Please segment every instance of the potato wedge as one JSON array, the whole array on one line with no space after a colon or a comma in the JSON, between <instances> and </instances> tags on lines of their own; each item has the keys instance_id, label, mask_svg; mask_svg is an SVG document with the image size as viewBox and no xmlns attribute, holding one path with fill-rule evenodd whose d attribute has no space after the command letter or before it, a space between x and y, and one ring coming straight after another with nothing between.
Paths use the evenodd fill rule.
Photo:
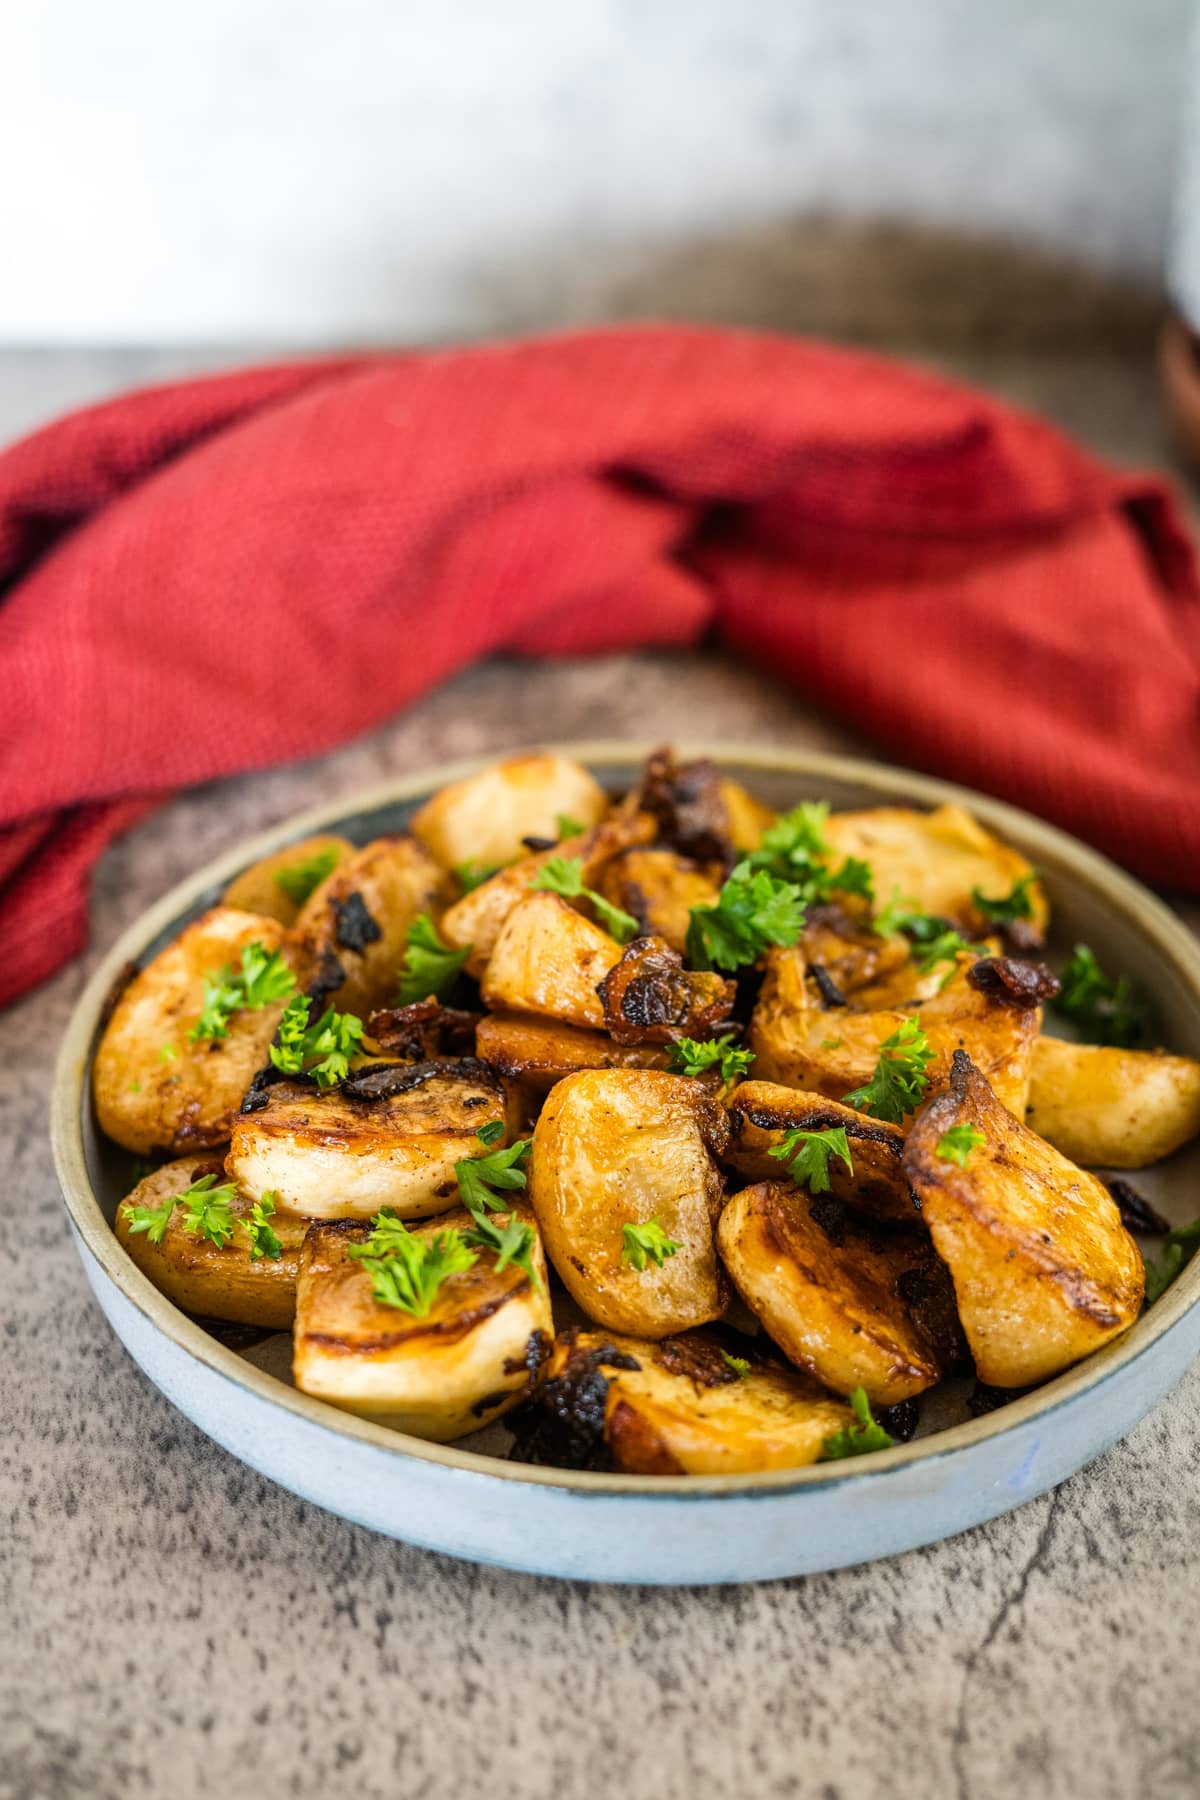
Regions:
<instances>
[{"instance_id":1,"label":"potato wedge","mask_svg":"<svg viewBox=\"0 0 1200 1800\"><path fill-rule=\"evenodd\" d=\"M518 1426L518 1450L530 1461L653 1475L718 1475L805 1466L820 1459L826 1440L854 1419L849 1407L801 1373L732 1333L700 1330L658 1341L595 1331L561 1332L546 1370L547 1380ZM743 1375L726 1359L730 1353L751 1364Z\"/></svg>"},{"instance_id":2,"label":"potato wedge","mask_svg":"<svg viewBox=\"0 0 1200 1800\"><path fill-rule=\"evenodd\" d=\"M953 1058L950 1087L924 1105L910 1132L904 1158L905 1171L919 1197L932 1238L953 1279L960 1315L981 1382L998 1387L1024 1387L1049 1378L1128 1328L1137 1318L1144 1296L1144 1269L1137 1245L1122 1224L1116 1204L1100 1181L1076 1166L1011 1115L964 1051ZM945 1132L963 1124L984 1135L962 1166L937 1154Z\"/></svg>"},{"instance_id":3,"label":"potato wedge","mask_svg":"<svg viewBox=\"0 0 1200 1800\"><path fill-rule=\"evenodd\" d=\"M1135 1170L1164 1159L1200 1132L1200 1063L1188 1057L1066 1042L1042 1036L1033 1045L1026 1124L1076 1163L1091 1167Z\"/></svg>"},{"instance_id":4,"label":"potato wedge","mask_svg":"<svg viewBox=\"0 0 1200 1800\"><path fill-rule=\"evenodd\" d=\"M920 1325L913 1303L938 1272L927 1236L880 1229L828 1194L814 1198L788 1181L767 1181L735 1193L722 1213L718 1229L718 1249L736 1289L789 1360L838 1393L848 1395L861 1384L873 1404L892 1405L921 1393L940 1378L946 1368L931 1334Z\"/></svg>"},{"instance_id":5,"label":"potato wedge","mask_svg":"<svg viewBox=\"0 0 1200 1800\"><path fill-rule=\"evenodd\" d=\"M598 880L598 891L611 902L636 918L644 933L664 938L679 954L684 951L692 906L716 904L722 882L707 869L674 851L662 848L642 848L626 851L607 863Z\"/></svg>"},{"instance_id":6,"label":"potato wedge","mask_svg":"<svg viewBox=\"0 0 1200 1800\"><path fill-rule=\"evenodd\" d=\"M446 871L470 863L482 868L499 867L524 856L526 836L558 840L560 819L566 816L585 828L598 824L609 810L609 797L589 771L573 759L550 753L538 753L504 760L465 779L439 789L411 819L412 833Z\"/></svg>"},{"instance_id":7,"label":"potato wedge","mask_svg":"<svg viewBox=\"0 0 1200 1800\"><path fill-rule=\"evenodd\" d=\"M975 960L960 956L956 972L937 995L919 1005L915 1011L937 1057L926 1069L930 1092L949 1081L953 1057L960 1050L966 1051L992 1088L997 1099L1018 1119L1025 1117L1033 1053L1041 1030L1042 1012L1036 994L1057 990L1057 982L1050 976L1042 988L1035 979L1042 966L991 958ZM994 971L1011 972L1020 980L1029 974L1028 992L1011 992L1002 981L985 981Z\"/></svg>"},{"instance_id":8,"label":"potato wedge","mask_svg":"<svg viewBox=\"0 0 1200 1800\"><path fill-rule=\"evenodd\" d=\"M976 886L988 899L1006 896L1018 880L1032 872L1032 866L1018 851L996 839L959 805L945 805L926 813L904 807L885 807L831 814L825 825L826 838L839 855L859 857L871 866L876 896L883 905L895 892L930 914L947 920L968 935L987 930L990 924L971 897ZM1030 890L1033 933L1042 937L1048 921L1048 907L1042 885L1035 880Z\"/></svg>"},{"instance_id":9,"label":"potato wedge","mask_svg":"<svg viewBox=\"0 0 1200 1800\"><path fill-rule=\"evenodd\" d=\"M605 1025L605 1010L596 988L621 959L622 951L617 941L552 892L536 892L524 897L505 920L480 984L485 1005L490 1009L541 1014L583 1028L602 1029Z\"/></svg>"},{"instance_id":10,"label":"potato wedge","mask_svg":"<svg viewBox=\"0 0 1200 1800\"><path fill-rule=\"evenodd\" d=\"M481 1250L473 1267L448 1277L437 1290L428 1314L416 1316L375 1299L371 1275L348 1251L368 1236L368 1227L345 1221L313 1225L305 1241L298 1274L293 1366L294 1385L304 1393L428 1440L446 1442L466 1435L501 1415L527 1391L541 1344L553 1335L546 1265L534 1227L536 1285L513 1263L497 1273L495 1253ZM469 1228L471 1215L459 1209L415 1231L428 1240L444 1230Z\"/></svg>"},{"instance_id":11,"label":"potato wedge","mask_svg":"<svg viewBox=\"0 0 1200 1800\"><path fill-rule=\"evenodd\" d=\"M584 1030L553 1020L518 1014L485 1014L476 1030L476 1051L505 1077L527 1083L538 1092L545 1092L566 1076L585 1069L665 1068L669 1054L668 1047L651 1044L620 1046L606 1033Z\"/></svg>"},{"instance_id":12,"label":"potato wedge","mask_svg":"<svg viewBox=\"0 0 1200 1800\"><path fill-rule=\"evenodd\" d=\"M730 1124L730 1141L724 1159L742 1175L756 1181L776 1181L788 1174L782 1162L770 1154L792 1130L819 1131L844 1128L854 1168L850 1172L838 1156L829 1159L830 1190L837 1198L875 1218L916 1226L920 1222L917 1207L901 1168L904 1134L897 1125L870 1118L824 1096L754 1079L739 1084L726 1103Z\"/></svg>"},{"instance_id":13,"label":"potato wedge","mask_svg":"<svg viewBox=\"0 0 1200 1800\"><path fill-rule=\"evenodd\" d=\"M326 876L355 853L349 840L336 835L318 834L302 840L259 860L236 876L226 889L223 898L223 905L275 919L287 928L294 925L301 908L280 883L279 876L286 877L304 864L320 859L327 864Z\"/></svg>"},{"instance_id":14,"label":"potato wedge","mask_svg":"<svg viewBox=\"0 0 1200 1800\"><path fill-rule=\"evenodd\" d=\"M649 1070L588 1070L566 1077L551 1091L534 1132L529 1194L550 1258L575 1301L602 1326L655 1339L720 1317L728 1294L714 1249L713 1228L721 1205L722 1179L713 1158L723 1150L728 1130L724 1111L700 1084L687 1078ZM623 1228L655 1222L681 1247L658 1267L652 1260L639 1272L627 1256Z\"/></svg>"},{"instance_id":15,"label":"potato wedge","mask_svg":"<svg viewBox=\"0 0 1200 1800\"><path fill-rule=\"evenodd\" d=\"M329 1004L365 1020L372 1011L390 1004L396 997L409 926L420 913L437 909L443 889L442 872L426 851L409 836L378 838L341 864L312 894L299 915L296 932ZM344 979L335 988L327 970L340 964Z\"/></svg>"},{"instance_id":16,"label":"potato wedge","mask_svg":"<svg viewBox=\"0 0 1200 1800\"><path fill-rule=\"evenodd\" d=\"M153 1242L145 1231L132 1232L130 1210L134 1206L160 1207L167 1199L184 1193L205 1175L213 1175L218 1185L225 1182L223 1164L206 1153L173 1161L147 1176L117 1208L114 1231L131 1259L169 1300L191 1314L278 1330L289 1330L293 1319L299 1255L310 1220L276 1211L269 1222L282 1248L282 1257L250 1257L250 1239L239 1223L249 1218L252 1201L240 1193L230 1202L230 1211L236 1223L233 1240L221 1246L185 1228L186 1210L178 1207L171 1213L160 1243Z\"/></svg>"},{"instance_id":17,"label":"potato wedge","mask_svg":"<svg viewBox=\"0 0 1200 1800\"><path fill-rule=\"evenodd\" d=\"M448 1059L416 1064L377 1064L355 1073L339 1087L323 1093L311 1085L284 1081L265 1090L261 1109L237 1116L226 1167L251 1199L273 1190L281 1207L316 1219L368 1218L386 1206L404 1220L442 1213L459 1203L454 1163L489 1151L476 1135L483 1125L499 1120L508 1134L490 1148L513 1140L518 1123L516 1105L496 1072L475 1059Z\"/></svg>"},{"instance_id":18,"label":"potato wedge","mask_svg":"<svg viewBox=\"0 0 1200 1800\"><path fill-rule=\"evenodd\" d=\"M100 1128L123 1147L138 1153L169 1148L181 1153L224 1144L250 1082L265 1061L285 1003L282 999L255 1010L242 1009L231 1015L226 1038L194 1041L189 1036L203 1009L206 978L226 966L239 967L242 948L256 942L269 952L278 950L294 970L298 961L293 946L276 920L219 906L192 923L131 980L116 1002L93 1061L93 1089Z\"/></svg>"}]
</instances>

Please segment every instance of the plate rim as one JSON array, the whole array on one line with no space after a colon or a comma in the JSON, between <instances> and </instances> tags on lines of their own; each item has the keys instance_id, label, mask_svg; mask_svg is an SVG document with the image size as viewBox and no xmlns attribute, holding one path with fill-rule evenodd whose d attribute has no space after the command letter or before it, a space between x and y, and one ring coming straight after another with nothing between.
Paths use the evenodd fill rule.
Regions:
<instances>
[{"instance_id":1,"label":"plate rim","mask_svg":"<svg viewBox=\"0 0 1200 1800\"><path fill-rule=\"evenodd\" d=\"M571 1492L668 1500L746 1498L882 1480L904 1468L962 1458L978 1445L1073 1404L1153 1350L1200 1298L1200 1257L1188 1265L1159 1301L1119 1338L1030 1393L992 1412L870 1457L753 1473L701 1476L652 1476L559 1469L521 1463L413 1437L330 1405L287 1386L227 1348L161 1294L125 1253L105 1217L87 1171L83 1127L94 1042L105 1002L126 965L205 894L263 855L355 815L410 801L504 759L539 752L568 755L597 770L642 761L658 740L600 739L505 747L395 777L294 813L232 846L177 883L126 927L102 959L73 1006L54 1069L49 1130L56 1173L69 1219L83 1246L126 1299L159 1331L214 1375L336 1437L349 1436L402 1461L413 1459L482 1480ZM1032 858L1041 867L1064 866L1094 888L1168 959L1200 1009L1200 940L1150 890L1103 855L1061 829L997 798L935 776L870 759L736 741L688 740L675 745L681 758L709 757L731 773L753 771L859 785L885 798L924 805L960 804L1001 835L1009 831L1037 847Z\"/></svg>"}]
</instances>

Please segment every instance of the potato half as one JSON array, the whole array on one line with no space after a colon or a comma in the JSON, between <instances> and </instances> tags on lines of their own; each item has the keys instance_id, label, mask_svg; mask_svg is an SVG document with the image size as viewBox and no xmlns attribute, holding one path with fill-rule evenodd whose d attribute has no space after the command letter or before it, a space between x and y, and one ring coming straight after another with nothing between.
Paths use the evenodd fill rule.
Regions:
<instances>
[{"instance_id":1,"label":"potato half","mask_svg":"<svg viewBox=\"0 0 1200 1800\"><path fill-rule=\"evenodd\" d=\"M601 1029L605 1024L605 1010L596 988L621 959L622 951L616 940L552 892L535 892L522 899L509 915L500 932L481 982L483 1000L490 1009L540 1014L579 1027Z\"/></svg>"},{"instance_id":2,"label":"potato half","mask_svg":"<svg viewBox=\"0 0 1200 1800\"><path fill-rule=\"evenodd\" d=\"M368 1218L386 1206L405 1219L427 1217L447 1210L458 1202L455 1162L484 1155L512 1139L517 1125L516 1107L499 1076L484 1063L469 1059L437 1059L423 1064L379 1064L356 1072L341 1087L322 1093L308 1083L282 1082L266 1090L266 1103L258 1110L237 1116L226 1167L251 1199L275 1190L281 1206L313 1218ZM479 1129L492 1121L504 1123L507 1134L488 1147L478 1138Z\"/></svg>"},{"instance_id":3,"label":"potato half","mask_svg":"<svg viewBox=\"0 0 1200 1800\"><path fill-rule=\"evenodd\" d=\"M771 1154L792 1130L819 1132L844 1128L853 1166L849 1171L839 1156L829 1158L830 1193L878 1219L917 1225L920 1217L901 1165L905 1136L897 1125L873 1119L826 1097L759 1080L741 1082L726 1102L730 1125L730 1143L724 1159L750 1180L779 1181L787 1172L782 1162Z\"/></svg>"},{"instance_id":4,"label":"potato half","mask_svg":"<svg viewBox=\"0 0 1200 1800\"><path fill-rule=\"evenodd\" d=\"M799 1467L819 1461L826 1440L854 1419L849 1407L802 1374L731 1333L700 1330L658 1341L596 1331L571 1331L560 1334L546 1369L547 1380L517 1433L521 1450L529 1459L576 1467L611 1467L624 1472L653 1475L720 1475ZM743 1374L727 1358L732 1354L750 1365Z\"/></svg>"},{"instance_id":5,"label":"potato half","mask_svg":"<svg viewBox=\"0 0 1200 1800\"><path fill-rule=\"evenodd\" d=\"M954 1057L950 1088L923 1107L909 1134L904 1161L906 1174L919 1196L933 1240L953 1279L959 1311L981 1381L998 1387L1023 1387L1049 1378L1128 1328L1138 1316L1144 1293L1144 1269L1138 1248L1123 1226L1115 1202L1097 1178L1085 1172L1011 1116L964 1052ZM969 1126L982 1135L962 1166L937 1153L944 1135L955 1126Z\"/></svg>"},{"instance_id":6,"label":"potato half","mask_svg":"<svg viewBox=\"0 0 1200 1800\"><path fill-rule=\"evenodd\" d=\"M713 1228L721 1205L722 1179L713 1157L722 1151L728 1131L723 1110L702 1085L688 1078L649 1070L588 1070L570 1076L551 1090L534 1133L529 1192L548 1252L564 1284L579 1305L602 1326L655 1338L715 1319L723 1312L728 1295L715 1250ZM625 1255L624 1225L642 1226L654 1220L680 1248L658 1266L651 1260L640 1272Z\"/></svg>"},{"instance_id":7,"label":"potato half","mask_svg":"<svg viewBox=\"0 0 1200 1800\"><path fill-rule=\"evenodd\" d=\"M840 1394L849 1395L861 1384L873 1404L893 1405L934 1385L945 1371L936 1344L919 1322L914 1303L939 1273L927 1237L881 1228L858 1216L830 1193L814 1198L789 1181L767 1181L734 1194L721 1216L717 1237L721 1256L738 1292L791 1362Z\"/></svg>"},{"instance_id":8,"label":"potato half","mask_svg":"<svg viewBox=\"0 0 1200 1800\"><path fill-rule=\"evenodd\" d=\"M328 1002L365 1020L372 1011L391 1004L396 998L409 927L420 913L438 909L444 879L438 865L412 837L397 836L376 839L341 864L312 894L299 915L296 930L311 965L313 977L321 982ZM340 965L343 980L334 988L328 972Z\"/></svg>"},{"instance_id":9,"label":"potato half","mask_svg":"<svg viewBox=\"0 0 1200 1800\"><path fill-rule=\"evenodd\" d=\"M294 925L301 909L280 883L279 877L318 857L325 858L330 873L354 854L354 847L348 839L336 835L320 834L302 840L259 860L236 876L226 889L223 898L223 905L273 918L286 927Z\"/></svg>"},{"instance_id":10,"label":"potato half","mask_svg":"<svg viewBox=\"0 0 1200 1800\"><path fill-rule=\"evenodd\" d=\"M609 808L608 796L592 774L582 764L561 755L540 753L505 760L437 791L412 819L412 832L447 871L469 862L483 869L507 864L525 854L525 837L560 838L559 820L566 816L585 829L599 823Z\"/></svg>"},{"instance_id":11,"label":"potato half","mask_svg":"<svg viewBox=\"0 0 1200 1800\"><path fill-rule=\"evenodd\" d=\"M117 1001L97 1049L93 1067L93 1090L100 1127L113 1140L136 1153L172 1148L180 1153L224 1144L250 1081L265 1062L285 1004L282 999L258 1009L240 1009L230 1016L226 1038L194 1041L188 1035L201 1016L207 977L227 966L238 969L243 947L256 942L269 952L278 950L294 969L297 956L276 920L220 906L192 923L127 984Z\"/></svg>"},{"instance_id":12,"label":"potato half","mask_svg":"<svg viewBox=\"0 0 1200 1800\"><path fill-rule=\"evenodd\" d=\"M501 1415L526 1392L542 1346L554 1333L545 1262L534 1227L536 1284L513 1263L497 1273L495 1252L482 1249L473 1267L448 1277L437 1290L428 1314L417 1316L376 1300L370 1273L348 1251L369 1236L367 1226L344 1222L313 1225L305 1241L298 1274L293 1366L294 1383L302 1392L420 1437L442 1442L462 1437ZM469 1228L471 1216L461 1208L415 1231L428 1240L443 1230Z\"/></svg>"},{"instance_id":13,"label":"potato half","mask_svg":"<svg viewBox=\"0 0 1200 1800\"><path fill-rule=\"evenodd\" d=\"M1033 1047L1026 1123L1049 1143L1083 1166L1135 1170L1166 1158L1200 1131L1200 1062L1183 1056L1073 1043L1041 1036Z\"/></svg>"}]
</instances>

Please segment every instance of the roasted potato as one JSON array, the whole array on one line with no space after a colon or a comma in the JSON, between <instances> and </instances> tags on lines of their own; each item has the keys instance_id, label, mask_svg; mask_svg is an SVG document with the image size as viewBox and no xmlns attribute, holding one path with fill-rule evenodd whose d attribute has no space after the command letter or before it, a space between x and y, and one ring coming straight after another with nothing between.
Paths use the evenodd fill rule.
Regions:
<instances>
[{"instance_id":1,"label":"roasted potato","mask_svg":"<svg viewBox=\"0 0 1200 1800\"><path fill-rule=\"evenodd\" d=\"M297 955L282 929L273 919L218 906L192 923L129 982L117 1001L93 1060L93 1089L100 1128L123 1147L138 1153L167 1148L183 1153L224 1143L250 1081L265 1061L286 1001L281 999L257 1009L239 1009L229 1018L227 1037L194 1041L188 1033L198 1024L204 1004L206 979L226 967L238 968L243 947L257 942L295 967Z\"/></svg>"},{"instance_id":2,"label":"roasted potato","mask_svg":"<svg viewBox=\"0 0 1200 1800\"><path fill-rule=\"evenodd\" d=\"M545 1092L566 1076L585 1069L665 1068L669 1053L668 1047L652 1044L618 1046L607 1033L585 1030L553 1020L526 1015L496 1013L483 1016L476 1030L476 1052L507 1078L524 1082L537 1091Z\"/></svg>"},{"instance_id":3,"label":"roasted potato","mask_svg":"<svg viewBox=\"0 0 1200 1800\"><path fill-rule=\"evenodd\" d=\"M766 972L746 1040L755 1057L755 1076L764 1080L841 1100L842 1096L867 1082L874 1068L882 1040L898 1029L908 1015L900 1011L860 1013L848 1007L824 1008L806 983L807 964L801 947L793 947L769 951Z\"/></svg>"},{"instance_id":4,"label":"roasted potato","mask_svg":"<svg viewBox=\"0 0 1200 1800\"><path fill-rule=\"evenodd\" d=\"M609 809L608 796L590 772L576 761L557 754L541 753L507 759L437 791L411 820L412 832L447 871L468 863L484 869L506 865L525 854L525 837L559 839L559 820L565 816L585 828L598 824Z\"/></svg>"},{"instance_id":5,"label":"roasted potato","mask_svg":"<svg viewBox=\"0 0 1200 1800\"><path fill-rule=\"evenodd\" d=\"M166 1297L191 1314L278 1330L288 1330L293 1320L300 1249L310 1221L278 1211L268 1220L282 1249L281 1257L251 1257L251 1240L241 1225L251 1215L251 1201L239 1192L229 1202L235 1225L233 1238L221 1246L186 1228L186 1209L173 1209L160 1242L153 1242L147 1232L131 1230L131 1209L140 1206L159 1208L170 1198L183 1194L207 1174L224 1186L223 1164L206 1154L175 1160L147 1176L117 1208L115 1227L117 1237L133 1261Z\"/></svg>"},{"instance_id":6,"label":"roasted potato","mask_svg":"<svg viewBox=\"0 0 1200 1800\"><path fill-rule=\"evenodd\" d=\"M898 1126L870 1118L824 1096L754 1079L739 1084L726 1103L730 1124L730 1141L724 1159L744 1176L761 1181L780 1180L787 1172L782 1162L770 1154L792 1130L818 1132L845 1128L853 1166L850 1172L838 1156L829 1158L830 1191L838 1198L876 1218L917 1226L920 1218L901 1165L905 1136Z\"/></svg>"},{"instance_id":7,"label":"roasted potato","mask_svg":"<svg viewBox=\"0 0 1200 1800\"><path fill-rule=\"evenodd\" d=\"M296 931L312 973L328 1002L365 1020L371 1012L395 1000L410 926L419 914L437 909L442 893L443 873L421 845L408 836L379 837L341 864L312 894L297 919ZM334 987L339 964L343 980Z\"/></svg>"},{"instance_id":8,"label":"roasted potato","mask_svg":"<svg viewBox=\"0 0 1200 1800\"><path fill-rule=\"evenodd\" d=\"M627 851L607 862L598 880L598 891L609 901L635 917L644 933L664 938L677 952L684 952L692 906L715 904L720 894L721 876L674 851L662 848L641 848Z\"/></svg>"},{"instance_id":9,"label":"roasted potato","mask_svg":"<svg viewBox=\"0 0 1200 1800\"><path fill-rule=\"evenodd\" d=\"M1048 1142L1082 1166L1137 1170L1173 1153L1200 1131L1200 1063L1188 1057L1074 1043L1041 1036L1033 1046L1026 1123Z\"/></svg>"},{"instance_id":10,"label":"roasted potato","mask_svg":"<svg viewBox=\"0 0 1200 1800\"><path fill-rule=\"evenodd\" d=\"M722 1180L713 1158L723 1150L728 1129L723 1109L701 1085L689 1078L648 1070L588 1070L566 1077L550 1092L535 1131L528 1190L548 1252L565 1286L580 1306L601 1326L656 1339L721 1316L728 1293L715 1252L713 1229L721 1204ZM656 1223L680 1247L657 1266L652 1259L639 1271L630 1259L623 1229Z\"/></svg>"},{"instance_id":11,"label":"roasted potato","mask_svg":"<svg viewBox=\"0 0 1200 1800\"><path fill-rule=\"evenodd\" d=\"M652 1475L719 1475L798 1467L819 1461L826 1439L854 1420L850 1408L805 1376L732 1334L700 1330L658 1341L593 1331L572 1330L559 1335L546 1370L547 1380L518 1427L518 1447L528 1460ZM733 1353L750 1367L742 1374L729 1358Z\"/></svg>"},{"instance_id":12,"label":"roasted potato","mask_svg":"<svg viewBox=\"0 0 1200 1800\"><path fill-rule=\"evenodd\" d=\"M880 936L862 919L840 904L823 904L810 909L796 954L803 958L807 978L816 1000L822 1000L822 981L815 973L818 968L843 996L852 997L855 1007L871 1010L871 1004L859 997L862 990L911 962L908 945L903 936ZM827 992L823 1003L828 1005Z\"/></svg>"},{"instance_id":13,"label":"roasted potato","mask_svg":"<svg viewBox=\"0 0 1200 1800\"><path fill-rule=\"evenodd\" d=\"M485 1005L498 1010L541 1014L580 1027L598 1029L605 1027L605 1010L596 988L621 958L621 946L608 933L584 917L556 894L538 891L523 898L505 920L480 984Z\"/></svg>"},{"instance_id":14,"label":"roasted potato","mask_svg":"<svg viewBox=\"0 0 1200 1800\"><path fill-rule=\"evenodd\" d=\"M848 1395L861 1385L872 1404L892 1405L921 1393L946 1372L933 1335L921 1325L915 1305L939 1274L927 1237L875 1226L828 1193L815 1198L788 1181L766 1181L734 1194L721 1215L717 1237L721 1256L739 1294L790 1361L838 1393Z\"/></svg>"},{"instance_id":15,"label":"roasted potato","mask_svg":"<svg viewBox=\"0 0 1200 1800\"><path fill-rule=\"evenodd\" d=\"M953 1058L950 1087L923 1106L910 1131L904 1158L905 1172L919 1197L932 1238L953 1279L959 1312L981 1382L1016 1389L1046 1380L1128 1328L1138 1316L1144 1293L1144 1269L1138 1248L1122 1224L1115 1201L1097 1178L1084 1172L1012 1116L964 1051ZM980 1135L962 1165L938 1153L946 1132L964 1125Z\"/></svg>"},{"instance_id":16,"label":"roasted potato","mask_svg":"<svg viewBox=\"0 0 1200 1800\"><path fill-rule=\"evenodd\" d=\"M236 876L226 889L223 898L223 905L275 919L287 928L293 926L304 902L297 903L287 890L287 877L301 869L303 865L319 861L327 865L321 880L354 854L354 847L346 838L325 833L301 840L256 862Z\"/></svg>"},{"instance_id":17,"label":"roasted potato","mask_svg":"<svg viewBox=\"0 0 1200 1800\"><path fill-rule=\"evenodd\" d=\"M958 805L943 805L928 813L902 807L887 807L831 814L824 827L827 840L839 855L859 857L871 866L875 892L882 904L896 893L932 916L944 918L968 935L989 929L989 923L972 898L975 887L989 899L1007 896L1017 881L1033 872L1031 864L1016 850L995 838ZM1034 880L1029 891L1032 914L1029 923L1035 935L1044 934L1049 914L1042 885Z\"/></svg>"},{"instance_id":18,"label":"roasted potato","mask_svg":"<svg viewBox=\"0 0 1200 1800\"><path fill-rule=\"evenodd\" d=\"M322 1093L310 1084L283 1081L265 1090L262 1108L236 1117L227 1165L230 1174L252 1200L274 1190L282 1207L314 1218L367 1218L386 1207L405 1220L444 1212L458 1202L455 1162L488 1153L477 1133L492 1120L505 1124L506 1134L492 1149L516 1135L516 1106L497 1073L475 1059L448 1059L416 1064L378 1064L353 1073L341 1086Z\"/></svg>"},{"instance_id":19,"label":"roasted potato","mask_svg":"<svg viewBox=\"0 0 1200 1800\"><path fill-rule=\"evenodd\" d=\"M776 821L776 813L751 795L741 783L722 776L719 781L719 790L727 816L729 834L735 854L744 855L760 848L764 834Z\"/></svg>"},{"instance_id":20,"label":"roasted potato","mask_svg":"<svg viewBox=\"0 0 1200 1800\"><path fill-rule=\"evenodd\" d=\"M495 1252L481 1249L474 1265L443 1280L426 1315L416 1316L375 1299L370 1272L348 1252L368 1237L367 1227L344 1221L312 1226L305 1241L298 1275L293 1368L294 1384L303 1392L422 1438L445 1442L464 1436L503 1414L527 1390L541 1340L553 1333L545 1260L534 1228L536 1284L514 1263L497 1272ZM472 1225L470 1214L460 1209L416 1230L423 1238Z\"/></svg>"},{"instance_id":21,"label":"roasted potato","mask_svg":"<svg viewBox=\"0 0 1200 1800\"><path fill-rule=\"evenodd\" d=\"M931 1091L949 1080L952 1058L958 1050L966 1051L989 1083L997 1099L1019 1119L1025 1115L1033 1053L1043 1020L1038 995L1058 989L1052 977L1043 988L1036 979L1041 965L960 956L956 972L938 994L916 1007L916 1014L937 1057L925 1070ZM984 978L995 971L1014 972L1021 981L1029 971L1028 991L1011 991L1004 981L989 981Z\"/></svg>"}]
</instances>

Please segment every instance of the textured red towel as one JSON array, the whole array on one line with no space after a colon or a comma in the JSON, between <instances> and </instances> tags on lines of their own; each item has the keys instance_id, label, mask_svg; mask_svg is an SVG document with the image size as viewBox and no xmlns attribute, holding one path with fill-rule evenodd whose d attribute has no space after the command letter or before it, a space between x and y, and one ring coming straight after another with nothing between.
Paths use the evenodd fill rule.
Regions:
<instances>
[{"instance_id":1,"label":"textured red towel","mask_svg":"<svg viewBox=\"0 0 1200 1800\"><path fill-rule=\"evenodd\" d=\"M109 838L172 788L313 752L366 728L470 660L497 649L543 655L690 643L709 629L912 760L1008 797L1075 830L1153 880L1194 889L1200 871L1200 608L1191 548L1162 484L1112 473L1044 425L985 396L877 359L806 343L735 331L641 327L478 349L278 366L143 392L68 418L0 455L0 690L4 697L0 818L0 1000L11 999L77 952L85 938L87 872Z\"/></svg>"}]
</instances>

